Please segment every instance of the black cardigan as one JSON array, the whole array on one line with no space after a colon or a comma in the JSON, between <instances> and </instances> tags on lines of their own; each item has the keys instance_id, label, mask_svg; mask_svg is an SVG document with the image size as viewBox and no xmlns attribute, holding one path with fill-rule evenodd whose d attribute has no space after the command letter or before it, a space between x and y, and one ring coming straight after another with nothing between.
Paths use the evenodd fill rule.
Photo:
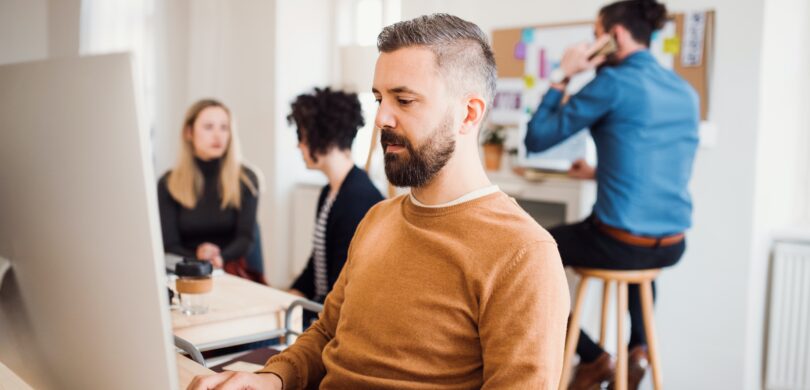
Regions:
<instances>
[{"instance_id":1,"label":"black cardigan","mask_svg":"<svg viewBox=\"0 0 810 390\"><path fill-rule=\"evenodd\" d=\"M326 228L326 255L328 285L330 292L346 261L349 246L358 225L369 209L384 198L371 181L365 171L354 166L342 183L327 219ZM291 287L300 291L310 299L314 299L315 291L314 256L311 255L306 267ZM329 184L321 190L316 210L316 218L330 191Z\"/></svg>"}]
</instances>

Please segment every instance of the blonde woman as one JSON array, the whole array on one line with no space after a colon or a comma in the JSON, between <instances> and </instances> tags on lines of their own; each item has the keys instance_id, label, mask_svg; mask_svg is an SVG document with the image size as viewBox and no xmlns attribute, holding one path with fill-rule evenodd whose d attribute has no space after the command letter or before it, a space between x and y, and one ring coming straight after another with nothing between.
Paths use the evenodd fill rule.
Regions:
<instances>
[{"instance_id":1,"label":"blonde woman","mask_svg":"<svg viewBox=\"0 0 810 390\"><path fill-rule=\"evenodd\" d=\"M158 184L158 195L165 252L210 261L216 268L225 268L226 272L258 281L263 281L261 273L249 268L245 259L254 244L254 230L256 226L258 179L255 173L241 164L238 141L232 125L231 111L223 104L215 100L207 99L196 102L187 111L181 134L181 145L177 165L161 178Z\"/></svg>"}]
</instances>

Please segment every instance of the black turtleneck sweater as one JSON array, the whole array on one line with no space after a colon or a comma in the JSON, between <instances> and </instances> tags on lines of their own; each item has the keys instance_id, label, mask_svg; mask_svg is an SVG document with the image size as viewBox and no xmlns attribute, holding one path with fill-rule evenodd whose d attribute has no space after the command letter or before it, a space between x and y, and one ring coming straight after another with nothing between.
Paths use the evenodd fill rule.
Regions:
<instances>
[{"instance_id":1,"label":"black turtleneck sweater","mask_svg":"<svg viewBox=\"0 0 810 390\"><path fill-rule=\"evenodd\" d=\"M241 209L229 208L221 209L221 198L218 187L218 178L220 167L220 160L205 161L194 159L204 177L203 191L193 209L186 208L177 202L170 194L167 187L168 171L158 182L158 196L164 247L165 252L187 257L196 257L196 248L201 244L207 242L217 245L220 249L222 258L226 261L238 259L247 255L252 247L256 221L257 197L241 182ZM253 184L258 189L256 174L247 168L242 167Z\"/></svg>"}]
</instances>

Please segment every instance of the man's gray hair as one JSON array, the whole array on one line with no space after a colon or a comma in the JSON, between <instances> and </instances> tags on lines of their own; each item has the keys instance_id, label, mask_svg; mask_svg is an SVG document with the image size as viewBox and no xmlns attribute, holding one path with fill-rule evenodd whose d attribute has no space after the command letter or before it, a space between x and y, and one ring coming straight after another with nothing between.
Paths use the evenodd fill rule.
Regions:
<instances>
[{"instance_id":1,"label":"man's gray hair","mask_svg":"<svg viewBox=\"0 0 810 390\"><path fill-rule=\"evenodd\" d=\"M389 53L402 48L417 46L423 46L429 49L435 54L439 71L445 76L450 88L460 93L477 92L482 94L489 106L494 96L496 80L496 66L492 50L483 31L475 24L449 14L433 14L421 16L411 20L399 22L384 28L377 38L377 47L380 52Z\"/></svg>"}]
</instances>

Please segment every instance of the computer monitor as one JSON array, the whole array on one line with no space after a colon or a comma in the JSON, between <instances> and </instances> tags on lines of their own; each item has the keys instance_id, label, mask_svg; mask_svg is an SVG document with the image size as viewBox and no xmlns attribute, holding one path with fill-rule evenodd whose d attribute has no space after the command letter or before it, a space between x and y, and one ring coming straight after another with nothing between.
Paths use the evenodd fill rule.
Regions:
<instances>
[{"instance_id":1,"label":"computer monitor","mask_svg":"<svg viewBox=\"0 0 810 390\"><path fill-rule=\"evenodd\" d=\"M177 371L170 329L170 320L154 178L146 129L138 124L129 54L82 57L0 66L0 256L11 260L11 269L0 288L0 360L34 388L87 389L177 389Z\"/></svg>"}]
</instances>

